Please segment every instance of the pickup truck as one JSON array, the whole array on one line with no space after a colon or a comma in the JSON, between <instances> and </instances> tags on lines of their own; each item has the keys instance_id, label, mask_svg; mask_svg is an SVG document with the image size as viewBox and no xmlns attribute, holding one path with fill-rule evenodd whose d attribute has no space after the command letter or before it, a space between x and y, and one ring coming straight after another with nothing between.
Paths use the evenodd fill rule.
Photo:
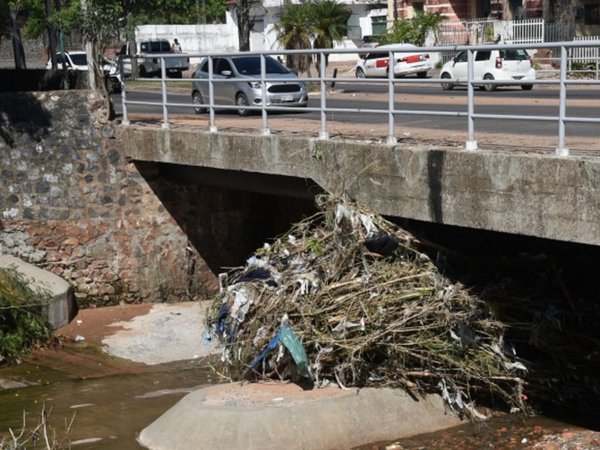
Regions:
<instances>
[{"instance_id":1,"label":"pickup truck","mask_svg":"<svg viewBox=\"0 0 600 450\"><path fill-rule=\"evenodd\" d=\"M145 40L137 43L137 47L136 51L132 52L128 44L124 44L119 55L123 57L123 65L126 76L130 76L132 72L131 65L131 56L135 56L137 61L140 77L145 77L160 76L161 70L161 60L158 56L164 54L174 54L171 48L169 41L165 39L157 39L155 40ZM188 70L189 66L189 57L183 56L165 58L165 65L167 76L174 78L181 78L183 71Z\"/></svg>"}]
</instances>

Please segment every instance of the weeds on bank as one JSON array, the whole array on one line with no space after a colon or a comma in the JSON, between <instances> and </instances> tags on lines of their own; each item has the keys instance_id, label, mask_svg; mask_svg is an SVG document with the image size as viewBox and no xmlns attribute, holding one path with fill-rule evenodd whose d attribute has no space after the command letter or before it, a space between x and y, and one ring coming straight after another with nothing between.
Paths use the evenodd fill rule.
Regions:
<instances>
[{"instance_id":1,"label":"weeds on bank","mask_svg":"<svg viewBox=\"0 0 600 450\"><path fill-rule=\"evenodd\" d=\"M70 437L74 421L76 414L74 413L70 420L65 423L65 427L64 436L59 440L56 429L51 425L49 419L52 410L47 411L44 403L37 424L32 428L28 428L26 422L26 413L23 411L23 418L20 430L16 431L9 429L8 432L11 436L0 437L0 450L34 449L51 450L58 450L70 448Z\"/></svg>"},{"instance_id":2,"label":"weeds on bank","mask_svg":"<svg viewBox=\"0 0 600 450\"><path fill-rule=\"evenodd\" d=\"M43 308L48 305L50 296L48 292L32 288L29 281L13 267L8 269L0 269L0 362L17 360L21 357L33 346L38 342L47 341L51 336L51 328L43 313Z\"/></svg>"}]
</instances>

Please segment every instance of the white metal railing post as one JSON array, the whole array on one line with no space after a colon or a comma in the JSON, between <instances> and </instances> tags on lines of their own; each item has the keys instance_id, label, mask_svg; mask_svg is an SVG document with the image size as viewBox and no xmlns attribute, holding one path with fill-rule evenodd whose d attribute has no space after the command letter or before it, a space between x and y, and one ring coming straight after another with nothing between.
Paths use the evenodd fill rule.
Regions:
<instances>
[{"instance_id":1,"label":"white metal railing post","mask_svg":"<svg viewBox=\"0 0 600 450\"><path fill-rule=\"evenodd\" d=\"M569 150L565 145L566 123L566 98L567 94L566 90L567 88L566 84L567 74L567 49L563 44L560 48L561 55L560 74L559 108L559 127L558 146L556 150L556 155L561 156L569 156Z\"/></svg>"},{"instance_id":2,"label":"white metal railing post","mask_svg":"<svg viewBox=\"0 0 600 450\"><path fill-rule=\"evenodd\" d=\"M466 142L466 149L472 151L478 150L478 144L475 138L475 126L473 114L474 114L474 70L473 51L469 48L467 51L467 77L468 105L467 113L468 117L468 138Z\"/></svg>"},{"instance_id":3,"label":"white metal railing post","mask_svg":"<svg viewBox=\"0 0 600 450\"><path fill-rule=\"evenodd\" d=\"M397 141L395 133L395 122L394 111L395 107L394 90L394 55L393 51L389 51L388 58L388 78L387 82L388 86L388 128L387 145L393 145L397 144Z\"/></svg>"},{"instance_id":4,"label":"white metal railing post","mask_svg":"<svg viewBox=\"0 0 600 450\"><path fill-rule=\"evenodd\" d=\"M125 81L125 75L124 70L123 57L119 55L118 61L121 92L122 112L122 125L130 125L130 121L128 120L127 101L127 95Z\"/></svg>"},{"instance_id":5,"label":"white metal railing post","mask_svg":"<svg viewBox=\"0 0 600 450\"><path fill-rule=\"evenodd\" d=\"M270 133L268 124L267 103L267 98L266 91L267 93L266 78L266 59L264 53L260 53L260 72L261 94L261 106L262 122L262 126L261 135L269 135Z\"/></svg>"},{"instance_id":6,"label":"white metal railing post","mask_svg":"<svg viewBox=\"0 0 600 450\"><path fill-rule=\"evenodd\" d=\"M326 102L326 83L324 80L326 77L326 72L325 55L323 51L319 51L319 71L320 93L320 110L321 125L319 135L319 139L325 140L329 138L327 127Z\"/></svg>"},{"instance_id":7,"label":"white metal railing post","mask_svg":"<svg viewBox=\"0 0 600 450\"><path fill-rule=\"evenodd\" d=\"M208 58L208 77L209 99L209 132L214 133L218 131L215 121L215 111L214 104L215 106L214 97L214 87L213 83L214 77L214 62L213 57L209 55Z\"/></svg>"},{"instance_id":8,"label":"white metal railing post","mask_svg":"<svg viewBox=\"0 0 600 450\"><path fill-rule=\"evenodd\" d=\"M167 105L168 99L167 92L166 69L165 57L161 57L161 79L162 99L163 117L163 121L162 128L169 128L168 109Z\"/></svg>"}]
</instances>

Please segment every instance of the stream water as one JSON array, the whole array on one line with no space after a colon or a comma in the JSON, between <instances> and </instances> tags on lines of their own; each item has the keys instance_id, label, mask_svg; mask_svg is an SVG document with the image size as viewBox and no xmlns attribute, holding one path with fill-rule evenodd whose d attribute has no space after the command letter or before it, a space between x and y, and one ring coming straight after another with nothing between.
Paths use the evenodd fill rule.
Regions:
<instances>
[{"instance_id":1,"label":"stream water","mask_svg":"<svg viewBox=\"0 0 600 450\"><path fill-rule=\"evenodd\" d=\"M37 351L21 365L0 367L0 378L27 382L33 384L23 388L0 391L0 436L7 434L9 428L17 432L21 429L24 412L29 430L38 423L43 407L49 412L49 422L55 431L58 442L65 439L65 425L74 417L70 438L72 447L84 450L100 449L117 450L143 448L136 443L136 435L173 405L189 391L214 383L214 374L207 361L195 360L152 366L134 364L105 355L91 346L72 345L58 350ZM431 434L402 439L395 442L377 443L359 447L363 450L386 449L527 449L545 435L577 429L565 422L543 417L527 418L503 415L483 423L469 424ZM589 449L598 447L577 446L573 447L537 447L542 448L566 448ZM63 441L63 448L68 448L67 441Z\"/></svg>"},{"instance_id":2,"label":"stream water","mask_svg":"<svg viewBox=\"0 0 600 450\"><path fill-rule=\"evenodd\" d=\"M23 388L0 391L0 435L7 434L9 428L17 432L21 429L24 412L29 429L39 422L43 406L50 413L48 421L54 429L59 442L65 438L65 424L75 415L70 438L74 447L80 449L96 449L117 450L142 448L135 440L138 433L173 405L185 394L198 387L212 383L211 372L206 363L195 360L142 368L119 362L112 358L98 354L94 358L98 367L109 365L111 370L105 371L105 376L91 378L93 364L89 364L90 358L86 358L91 373L85 374L77 360L77 349L63 349L68 357L64 359L65 364L57 364L54 357L50 362L40 350L30 359L20 366L0 367L0 378L25 381L36 384ZM69 372L69 362L76 369L74 374Z\"/></svg>"}]
</instances>

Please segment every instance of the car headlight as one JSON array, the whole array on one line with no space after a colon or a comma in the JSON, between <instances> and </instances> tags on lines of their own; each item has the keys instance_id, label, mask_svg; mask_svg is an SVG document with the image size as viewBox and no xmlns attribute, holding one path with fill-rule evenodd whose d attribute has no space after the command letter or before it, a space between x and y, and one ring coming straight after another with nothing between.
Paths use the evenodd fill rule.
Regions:
<instances>
[{"instance_id":1,"label":"car headlight","mask_svg":"<svg viewBox=\"0 0 600 450\"><path fill-rule=\"evenodd\" d=\"M252 82L248 82L249 86L254 89L260 89L261 87L261 82L257 81L250 81Z\"/></svg>"}]
</instances>

